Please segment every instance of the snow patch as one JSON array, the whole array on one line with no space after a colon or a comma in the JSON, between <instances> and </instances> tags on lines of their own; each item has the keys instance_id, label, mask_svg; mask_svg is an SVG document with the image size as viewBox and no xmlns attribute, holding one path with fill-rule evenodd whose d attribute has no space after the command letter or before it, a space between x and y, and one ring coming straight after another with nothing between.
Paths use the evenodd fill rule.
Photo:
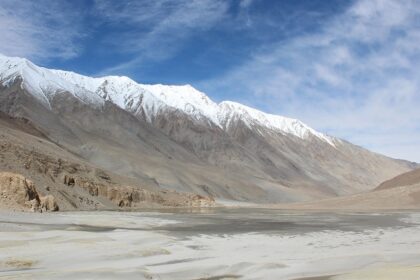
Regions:
<instances>
[{"instance_id":1,"label":"snow patch","mask_svg":"<svg viewBox=\"0 0 420 280\"><path fill-rule=\"evenodd\" d=\"M159 114L163 114L169 110L178 110L186 114L195 120L204 121L226 130L240 120L244 122L247 126L261 133L260 127L285 135L293 135L302 139L307 139L312 136L317 138L335 147L335 143L339 140L316 131L298 120L276 115L268 114L235 102L225 101L218 104L214 102L205 94L199 91L190 85L182 85L178 86L157 84L156 85L140 84L125 76L110 76L94 78L67 71L49 69L37 66L26 59L13 57L0 56L0 83L4 86L9 86L18 78L22 78L22 85L47 107L51 107L49 102L54 94L68 92L83 102L95 106L102 106L105 100L112 102L121 108L135 115L143 115L148 122L152 122Z\"/></svg>"}]
</instances>

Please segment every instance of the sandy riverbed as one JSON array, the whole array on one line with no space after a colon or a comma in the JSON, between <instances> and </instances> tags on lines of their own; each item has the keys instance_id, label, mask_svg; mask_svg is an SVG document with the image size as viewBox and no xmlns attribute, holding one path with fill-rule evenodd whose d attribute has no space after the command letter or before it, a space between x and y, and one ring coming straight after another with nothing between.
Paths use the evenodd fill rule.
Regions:
<instances>
[{"instance_id":1,"label":"sandy riverbed","mask_svg":"<svg viewBox=\"0 0 420 280\"><path fill-rule=\"evenodd\" d=\"M353 214L349 213L336 214L320 213L288 212L276 210L250 209L214 209L196 213L178 212L74 212L51 214L14 213L0 212L0 279L223 279L298 279L302 278L347 280L354 279L418 279L420 259L420 214L414 213Z\"/></svg>"}]
</instances>

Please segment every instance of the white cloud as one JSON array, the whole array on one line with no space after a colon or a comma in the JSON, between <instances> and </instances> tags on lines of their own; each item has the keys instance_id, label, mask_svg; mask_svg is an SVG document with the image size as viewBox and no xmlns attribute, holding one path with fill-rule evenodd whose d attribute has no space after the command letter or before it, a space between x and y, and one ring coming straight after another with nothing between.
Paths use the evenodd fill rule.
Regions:
<instances>
[{"instance_id":1,"label":"white cloud","mask_svg":"<svg viewBox=\"0 0 420 280\"><path fill-rule=\"evenodd\" d=\"M161 60L170 57L196 32L209 29L221 22L226 14L228 7L228 2L220 0L182 0L176 1L164 0L129 2L117 2L109 0L95 0L95 11L105 23L118 25L125 24L131 27L125 32L121 32L112 36L112 42L107 42L114 46L118 46L119 51L132 54L133 59L127 62L102 71L103 73L116 72L135 66L139 66L144 60Z\"/></svg>"},{"instance_id":2,"label":"white cloud","mask_svg":"<svg viewBox=\"0 0 420 280\"><path fill-rule=\"evenodd\" d=\"M299 118L318 129L392 156L420 161L420 124L420 77L417 72L420 61L420 1L376 0L361 0L356 2L345 12L326 22L319 32L303 35L267 46L247 62L219 78L200 83L201 88L212 93L222 91L241 97L236 99L253 104L273 112Z\"/></svg>"},{"instance_id":3,"label":"white cloud","mask_svg":"<svg viewBox=\"0 0 420 280\"><path fill-rule=\"evenodd\" d=\"M254 2L256 1L254 0L241 0L240 3L240 7L243 8L249 8L253 3Z\"/></svg>"},{"instance_id":4,"label":"white cloud","mask_svg":"<svg viewBox=\"0 0 420 280\"><path fill-rule=\"evenodd\" d=\"M79 28L80 14L62 1L48 1L0 0L0 35L1 33L0 53L12 56L21 56L37 60L56 57L65 59L77 56L80 50L76 41L83 36Z\"/></svg>"},{"instance_id":5,"label":"white cloud","mask_svg":"<svg viewBox=\"0 0 420 280\"><path fill-rule=\"evenodd\" d=\"M202 82L200 87L210 93L237 96L237 100L277 113L299 118L316 128L388 155L420 161L420 114L418 110L420 103L420 77L418 73L420 62L420 0L357 0L344 12L325 22L320 31L265 45L248 61L218 78ZM120 50L122 54L130 54L132 59L102 72L118 72L140 66L147 60L162 60L171 57L196 34L223 25L233 29L249 28L253 36L259 36L259 27L271 22L271 18L263 18L259 13L253 14L252 6L255 1L245 0L238 2L241 9L236 19L229 18L230 1L218 0L185 0L125 1L95 0L93 12L97 24L95 28L103 24L108 31L115 31L103 36L113 52ZM78 40L85 35L83 20L86 15L70 1L48 1L0 0L0 53L26 57L37 60L76 57L80 52ZM287 33L288 23L303 20L305 15L298 11L282 24L274 20L271 26Z\"/></svg>"}]
</instances>

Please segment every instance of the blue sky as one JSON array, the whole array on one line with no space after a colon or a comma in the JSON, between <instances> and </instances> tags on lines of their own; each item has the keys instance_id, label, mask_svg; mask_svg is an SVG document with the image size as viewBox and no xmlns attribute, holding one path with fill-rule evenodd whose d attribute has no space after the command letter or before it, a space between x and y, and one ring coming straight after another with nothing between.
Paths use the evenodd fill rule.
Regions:
<instances>
[{"instance_id":1,"label":"blue sky","mask_svg":"<svg viewBox=\"0 0 420 280\"><path fill-rule=\"evenodd\" d=\"M0 0L0 53L26 57L43 66L64 69L95 76L114 74L128 76L142 83L190 84L205 92L215 101L234 100L268 112L298 118L316 129L345 139L386 155L420 162L420 72L420 0L337 0L333 1L311 0L270 1L266 0L180 0L130 1L97 0L48 1Z\"/></svg>"}]
</instances>

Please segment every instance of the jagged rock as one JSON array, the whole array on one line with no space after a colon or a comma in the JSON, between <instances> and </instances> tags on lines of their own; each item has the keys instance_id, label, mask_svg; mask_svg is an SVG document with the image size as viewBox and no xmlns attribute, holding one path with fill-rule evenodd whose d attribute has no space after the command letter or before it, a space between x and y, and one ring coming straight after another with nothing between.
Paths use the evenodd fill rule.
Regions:
<instances>
[{"instance_id":1,"label":"jagged rock","mask_svg":"<svg viewBox=\"0 0 420 280\"><path fill-rule=\"evenodd\" d=\"M40 210L43 211L58 211L59 209L59 207L55 200L55 198L51 195L46 195L48 196L41 197L40 200Z\"/></svg>"},{"instance_id":2,"label":"jagged rock","mask_svg":"<svg viewBox=\"0 0 420 280\"><path fill-rule=\"evenodd\" d=\"M190 194L192 195L189 195L189 205L187 206L194 207L211 207L215 205L215 201L214 198L210 197L206 197L201 195Z\"/></svg>"},{"instance_id":3,"label":"jagged rock","mask_svg":"<svg viewBox=\"0 0 420 280\"><path fill-rule=\"evenodd\" d=\"M64 180L63 180L65 185L70 186L74 186L75 184L75 179L73 177L66 175L64 175Z\"/></svg>"},{"instance_id":4,"label":"jagged rock","mask_svg":"<svg viewBox=\"0 0 420 280\"><path fill-rule=\"evenodd\" d=\"M108 188L107 194L107 198L111 201L116 203L119 207L128 207L132 206L133 198L133 194L134 190L124 187L117 188L115 187L111 187L113 188Z\"/></svg>"},{"instance_id":5,"label":"jagged rock","mask_svg":"<svg viewBox=\"0 0 420 280\"><path fill-rule=\"evenodd\" d=\"M54 197L51 194L44 197L40 197L33 182L27 179L23 176L19 174L6 172L0 172L0 206L9 210L19 210L42 211L58 211L59 209Z\"/></svg>"},{"instance_id":6,"label":"jagged rock","mask_svg":"<svg viewBox=\"0 0 420 280\"><path fill-rule=\"evenodd\" d=\"M2 172L0 175L0 185L1 199L10 201L22 206L26 203L30 201L35 200L39 202L39 197L34 185L32 181L28 180L20 174L11 173L7 172Z\"/></svg>"},{"instance_id":7,"label":"jagged rock","mask_svg":"<svg viewBox=\"0 0 420 280\"><path fill-rule=\"evenodd\" d=\"M139 188L136 188L128 186L119 186L115 187L109 188L107 194L107 198L111 201L115 203L120 207L135 207L142 203L149 203L162 206L175 207L210 207L215 206L215 202L213 198L194 194L185 194L167 190L154 192Z\"/></svg>"},{"instance_id":8,"label":"jagged rock","mask_svg":"<svg viewBox=\"0 0 420 280\"><path fill-rule=\"evenodd\" d=\"M26 202L25 201L25 206L26 206L31 209L29 210L32 212L37 212L39 209L39 204L40 204L39 200L35 199L34 199Z\"/></svg>"}]
</instances>

